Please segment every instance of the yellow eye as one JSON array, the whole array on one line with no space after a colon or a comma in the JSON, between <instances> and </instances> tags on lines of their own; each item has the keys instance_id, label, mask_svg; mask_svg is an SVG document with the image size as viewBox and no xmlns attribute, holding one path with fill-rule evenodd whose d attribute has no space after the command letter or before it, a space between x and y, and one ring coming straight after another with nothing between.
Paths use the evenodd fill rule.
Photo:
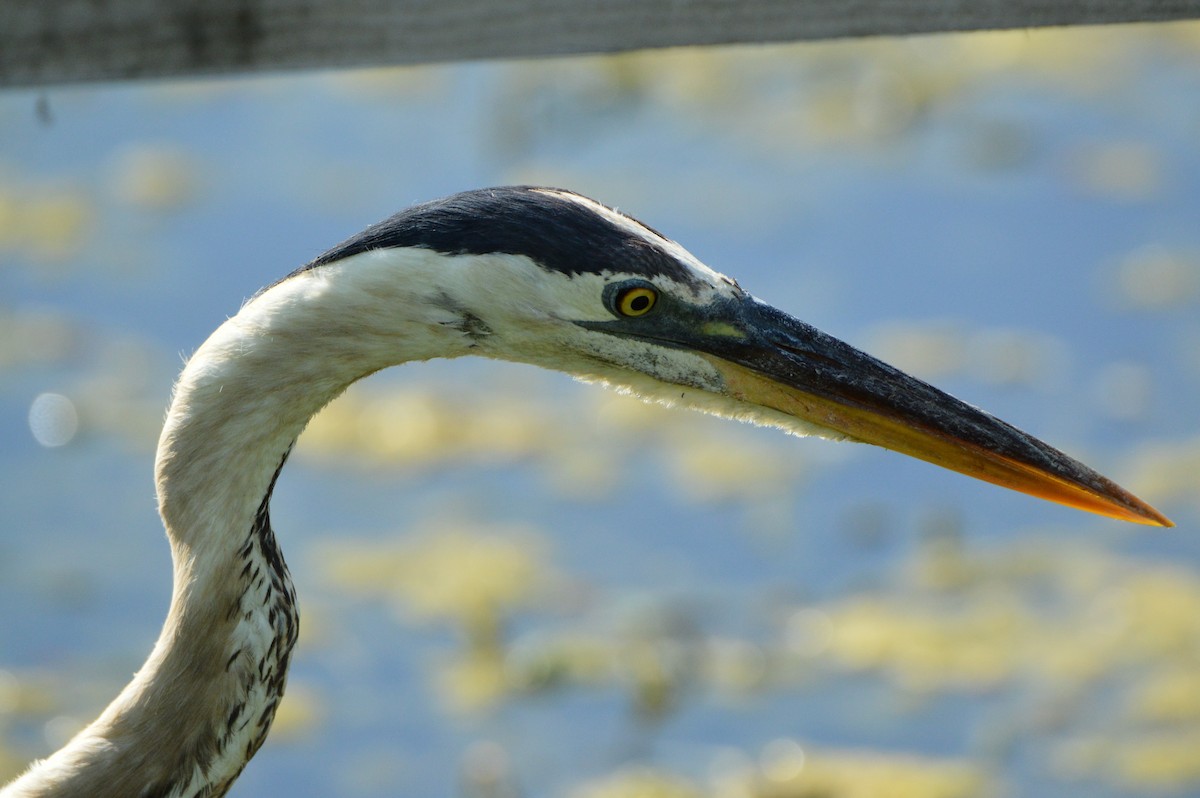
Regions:
<instances>
[{"instance_id":1,"label":"yellow eye","mask_svg":"<svg viewBox=\"0 0 1200 798\"><path fill-rule=\"evenodd\" d=\"M654 308L657 298L657 293L653 288L639 285L627 288L617 295L615 305L618 312L622 315L629 317L636 317L644 315Z\"/></svg>"}]
</instances>

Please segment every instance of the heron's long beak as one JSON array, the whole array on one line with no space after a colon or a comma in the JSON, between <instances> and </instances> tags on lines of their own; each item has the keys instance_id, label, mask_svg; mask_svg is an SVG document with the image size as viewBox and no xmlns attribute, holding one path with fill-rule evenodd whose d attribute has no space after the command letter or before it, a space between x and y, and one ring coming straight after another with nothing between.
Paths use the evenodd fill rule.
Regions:
<instances>
[{"instance_id":1,"label":"heron's long beak","mask_svg":"<svg viewBox=\"0 0 1200 798\"><path fill-rule=\"evenodd\" d=\"M1090 468L1024 432L749 296L741 301L722 301L706 310L674 344L703 354L722 376L730 397L771 409L867 443L874 444L1011 489L1090 512L1143 524L1173 526L1172 522L1149 505Z\"/></svg>"}]
</instances>

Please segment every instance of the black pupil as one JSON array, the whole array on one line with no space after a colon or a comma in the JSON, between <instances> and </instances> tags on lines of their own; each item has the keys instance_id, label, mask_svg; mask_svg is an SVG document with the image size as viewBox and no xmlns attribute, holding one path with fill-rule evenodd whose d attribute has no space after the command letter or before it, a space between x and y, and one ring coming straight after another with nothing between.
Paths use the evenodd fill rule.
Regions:
<instances>
[{"instance_id":1,"label":"black pupil","mask_svg":"<svg viewBox=\"0 0 1200 798\"><path fill-rule=\"evenodd\" d=\"M649 297L643 294L632 298L629 303L630 310L637 312L641 312L647 310L650 304L650 300Z\"/></svg>"}]
</instances>

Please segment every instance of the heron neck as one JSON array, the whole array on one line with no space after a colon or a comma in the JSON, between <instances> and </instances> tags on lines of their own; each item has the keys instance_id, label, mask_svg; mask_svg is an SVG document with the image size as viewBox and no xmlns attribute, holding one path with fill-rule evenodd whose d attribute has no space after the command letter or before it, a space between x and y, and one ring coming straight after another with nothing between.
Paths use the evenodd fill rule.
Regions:
<instances>
[{"instance_id":1,"label":"heron neck","mask_svg":"<svg viewBox=\"0 0 1200 798\"><path fill-rule=\"evenodd\" d=\"M268 507L275 480L294 441L314 414L356 380L385 367L410 360L466 353L470 343L453 324L453 315L428 297L437 275L424 275L420 256L371 253L292 276L253 299L209 338L190 360L179 379L158 448L156 470L159 506L173 551L174 587L168 619L147 663L101 717L64 748L10 786L12 796L223 795L264 739L282 695L298 622L291 579L270 527ZM395 269L408 267L414 279L398 280ZM412 263L395 263L395 257L410 257Z\"/></svg>"}]
</instances>

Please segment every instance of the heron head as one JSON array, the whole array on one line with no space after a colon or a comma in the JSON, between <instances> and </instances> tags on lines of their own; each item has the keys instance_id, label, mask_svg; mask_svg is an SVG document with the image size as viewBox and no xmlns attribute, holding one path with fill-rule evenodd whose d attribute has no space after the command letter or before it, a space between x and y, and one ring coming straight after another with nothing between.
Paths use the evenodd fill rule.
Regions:
<instances>
[{"instance_id":1,"label":"heron head","mask_svg":"<svg viewBox=\"0 0 1200 798\"><path fill-rule=\"evenodd\" d=\"M376 248L408 248L438 254L444 305L461 320L462 333L477 354L554 368L652 400L791 431L875 444L986 481L1080 509L1138 523L1170 526L1171 522L1147 504L1093 470L1026 433L756 299L729 278L709 268L676 243L633 218L574 193L556 189L513 187L468 192L411 208L357 236L314 262L333 261Z\"/></svg>"}]
</instances>

